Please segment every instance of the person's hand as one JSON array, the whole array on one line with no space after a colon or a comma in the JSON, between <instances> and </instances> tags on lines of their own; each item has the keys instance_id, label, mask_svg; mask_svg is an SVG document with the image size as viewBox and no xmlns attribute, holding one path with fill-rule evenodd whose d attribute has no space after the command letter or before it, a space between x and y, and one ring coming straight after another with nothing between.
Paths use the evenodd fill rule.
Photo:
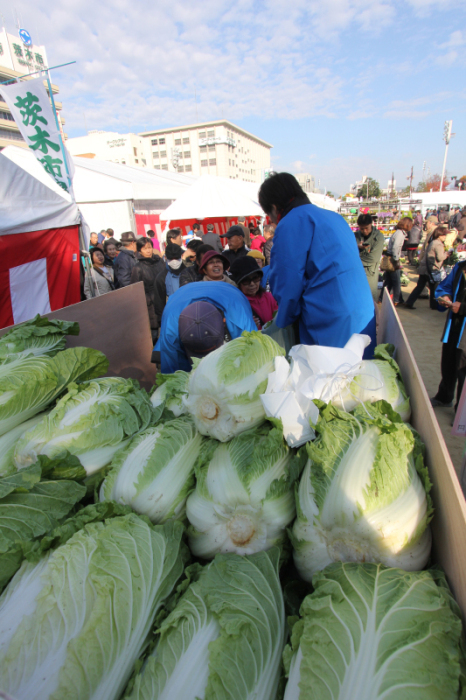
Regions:
<instances>
[{"instance_id":1,"label":"person's hand","mask_svg":"<svg viewBox=\"0 0 466 700\"><path fill-rule=\"evenodd\" d=\"M358 247L359 250L363 250L363 243L361 242L359 242L357 243Z\"/></svg>"},{"instance_id":2,"label":"person's hand","mask_svg":"<svg viewBox=\"0 0 466 700\"><path fill-rule=\"evenodd\" d=\"M460 308L460 302L456 301L451 304L451 309L453 313L458 313Z\"/></svg>"},{"instance_id":3,"label":"person's hand","mask_svg":"<svg viewBox=\"0 0 466 700\"><path fill-rule=\"evenodd\" d=\"M262 329L261 328L261 324L260 320L257 316L253 316L253 318L258 330Z\"/></svg>"},{"instance_id":4,"label":"person's hand","mask_svg":"<svg viewBox=\"0 0 466 700\"><path fill-rule=\"evenodd\" d=\"M438 299L437 297L437 302L442 306L444 306L448 308L452 306L452 303L450 298L448 297L439 297Z\"/></svg>"}]
</instances>

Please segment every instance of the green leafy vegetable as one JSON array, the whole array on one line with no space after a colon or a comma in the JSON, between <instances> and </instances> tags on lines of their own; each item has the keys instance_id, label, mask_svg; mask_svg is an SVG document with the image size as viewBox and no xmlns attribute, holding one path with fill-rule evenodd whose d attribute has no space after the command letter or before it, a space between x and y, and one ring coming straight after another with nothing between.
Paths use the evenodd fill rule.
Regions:
<instances>
[{"instance_id":1,"label":"green leafy vegetable","mask_svg":"<svg viewBox=\"0 0 466 700\"><path fill-rule=\"evenodd\" d=\"M126 445L132 436L149 426L153 417L152 408L148 394L139 388L139 384L135 380L110 377L69 386L66 394L57 403L53 410L31 430L27 431L16 444L13 457L15 465L18 469L34 463L41 454L53 460L66 457L68 453L77 457L89 475L109 463L117 450Z\"/></svg>"},{"instance_id":2,"label":"green leafy vegetable","mask_svg":"<svg viewBox=\"0 0 466 700\"><path fill-rule=\"evenodd\" d=\"M186 413L186 409L183 403L183 397L187 395L190 374L181 370L179 370L172 374L164 374L158 373L156 377L156 388L151 395L151 402L154 408L158 410L162 416L162 411L166 411L168 420Z\"/></svg>"},{"instance_id":3,"label":"green leafy vegetable","mask_svg":"<svg viewBox=\"0 0 466 700\"><path fill-rule=\"evenodd\" d=\"M159 607L172 590L183 569L180 541L183 529L180 523L168 523L162 526L152 526L135 514L87 525L71 537L67 543L48 553L37 563L25 562L0 597L0 687L18 700L85 698L89 700L112 700L119 697L143 648Z\"/></svg>"},{"instance_id":4,"label":"green leafy vegetable","mask_svg":"<svg viewBox=\"0 0 466 700\"><path fill-rule=\"evenodd\" d=\"M428 492L430 484L423 460L420 443L411 430L385 401L360 405L351 415L340 410L330 404L322 409L316 428L318 439L307 445L308 461L302 476L297 495L297 517L292 531L295 563L302 577L309 582L314 573L335 561L369 561L410 570L422 569L427 563L431 546L431 534L428 524L433 514Z\"/></svg>"},{"instance_id":5,"label":"green leafy vegetable","mask_svg":"<svg viewBox=\"0 0 466 700\"><path fill-rule=\"evenodd\" d=\"M291 647L287 647L284 656L289 678L285 693L285 700L439 700L458 700L460 684L460 648L461 626L459 609L448 590L443 576L437 572L423 571L410 573L373 564L338 563L330 566L313 578L314 593L305 598L301 608L302 619L296 622L292 630Z\"/></svg>"},{"instance_id":6,"label":"green leafy vegetable","mask_svg":"<svg viewBox=\"0 0 466 700\"><path fill-rule=\"evenodd\" d=\"M38 356L43 355L53 356L65 348L66 340L66 335L79 335L79 323L47 319L38 315L33 319L16 326L3 335L0 339L0 368L3 364L15 362L22 359L28 355Z\"/></svg>"},{"instance_id":7,"label":"green leafy vegetable","mask_svg":"<svg viewBox=\"0 0 466 700\"><path fill-rule=\"evenodd\" d=\"M160 640L154 652L148 659L141 674L137 676L129 699L134 700L234 700L275 700L281 671L280 659L286 637L285 613L278 573L279 551L276 549L246 557L218 555L212 563L200 571L173 611L165 620L160 629Z\"/></svg>"},{"instance_id":8,"label":"green leafy vegetable","mask_svg":"<svg viewBox=\"0 0 466 700\"><path fill-rule=\"evenodd\" d=\"M111 500L130 505L136 512L146 515L156 524L173 517L180 517L184 516L186 499L194 483L194 467L204 439L197 431L192 420L188 418L180 418L145 430L135 437L127 447L116 454L111 463L111 470L102 485L100 495L100 500Z\"/></svg>"},{"instance_id":9,"label":"green leafy vegetable","mask_svg":"<svg viewBox=\"0 0 466 700\"><path fill-rule=\"evenodd\" d=\"M224 442L244 431L256 426L265 421L265 413L260 400L260 394L265 392L269 373L274 370L274 357L285 354L283 349L269 337L259 332L245 332L241 336L205 356L189 375L188 396L184 398L184 403L188 411L192 416L200 433L217 439Z\"/></svg>"},{"instance_id":10,"label":"green leafy vegetable","mask_svg":"<svg viewBox=\"0 0 466 700\"><path fill-rule=\"evenodd\" d=\"M28 420L48 407L65 390L66 386L72 382L88 380L105 373L108 368L108 360L102 352L88 348L76 347L59 352L53 357L30 354L20 360L0 365L0 436Z\"/></svg>"},{"instance_id":11,"label":"green leafy vegetable","mask_svg":"<svg viewBox=\"0 0 466 700\"><path fill-rule=\"evenodd\" d=\"M295 516L294 483L299 477L301 462L284 443L281 429L264 425L238 436L228 443L219 443L213 439L205 442L195 469L197 480L195 491L188 497L186 507L187 515L191 525L189 529L190 548L194 555L204 558L213 558L218 552L227 553L248 554L267 549L282 542L286 536L285 529Z\"/></svg>"}]
</instances>

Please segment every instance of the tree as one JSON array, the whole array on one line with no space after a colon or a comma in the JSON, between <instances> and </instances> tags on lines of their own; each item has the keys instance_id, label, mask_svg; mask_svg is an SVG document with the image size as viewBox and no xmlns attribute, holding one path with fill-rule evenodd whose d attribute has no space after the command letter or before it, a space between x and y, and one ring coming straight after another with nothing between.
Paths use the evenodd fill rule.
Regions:
<instances>
[{"instance_id":1,"label":"tree","mask_svg":"<svg viewBox=\"0 0 466 700\"><path fill-rule=\"evenodd\" d=\"M327 194L328 197L335 198L334 194L330 191L328 191Z\"/></svg>"},{"instance_id":2,"label":"tree","mask_svg":"<svg viewBox=\"0 0 466 700\"><path fill-rule=\"evenodd\" d=\"M409 197L410 195L410 186L408 185L400 192L400 196L403 197Z\"/></svg>"},{"instance_id":3,"label":"tree","mask_svg":"<svg viewBox=\"0 0 466 700\"><path fill-rule=\"evenodd\" d=\"M425 183L425 189L421 190L417 189L419 191L429 192L431 191L436 192L440 191L440 187L441 177L439 174L434 174L427 179ZM447 187L450 183L450 179L446 172L443 183L442 191L446 190Z\"/></svg>"},{"instance_id":4,"label":"tree","mask_svg":"<svg viewBox=\"0 0 466 700\"><path fill-rule=\"evenodd\" d=\"M381 195L381 192L378 181L373 178L369 178L362 185L359 189L357 193L357 197L361 197L365 198L378 197Z\"/></svg>"},{"instance_id":5,"label":"tree","mask_svg":"<svg viewBox=\"0 0 466 700\"><path fill-rule=\"evenodd\" d=\"M427 187L427 183L424 181L422 181L418 183L418 184L415 191L419 193L426 192L428 191Z\"/></svg>"}]
</instances>

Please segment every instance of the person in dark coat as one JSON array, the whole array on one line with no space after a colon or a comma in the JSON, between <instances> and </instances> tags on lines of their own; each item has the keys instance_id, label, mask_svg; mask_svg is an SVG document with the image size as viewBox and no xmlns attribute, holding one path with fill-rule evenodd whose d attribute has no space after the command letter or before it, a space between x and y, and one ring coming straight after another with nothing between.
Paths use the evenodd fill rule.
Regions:
<instances>
[{"instance_id":1,"label":"person in dark coat","mask_svg":"<svg viewBox=\"0 0 466 700\"><path fill-rule=\"evenodd\" d=\"M213 224L207 224L207 233L203 235L202 242L211 246L215 250L219 253L223 253L223 248L221 244L220 236L214 233L214 228Z\"/></svg>"},{"instance_id":2,"label":"person in dark coat","mask_svg":"<svg viewBox=\"0 0 466 700\"><path fill-rule=\"evenodd\" d=\"M121 235L121 247L120 252L113 264L115 280L115 288L121 288L131 284L131 272L137 261L135 255L137 250L135 234L131 231L125 232Z\"/></svg>"},{"instance_id":3,"label":"person in dark coat","mask_svg":"<svg viewBox=\"0 0 466 700\"><path fill-rule=\"evenodd\" d=\"M271 224L266 224L263 229L264 233L264 237L266 240L265 245L264 243L263 253L265 257L265 264L270 266L270 260L271 252L273 244L273 238L275 230L275 225Z\"/></svg>"},{"instance_id":4,"label":"person in dark coat","mask_svg":"<svg viewBox=\"0 0 466 700\"><path fill-rule=\"evenodd\" d=\"M247 256L248 249L245 245L244 233L242 227L238 225L233 225L227 230L226 237L228 240L228 249L224 251L224 255L229 261L231 266L236 259Z\"/></svg>"},{"instance_id":5,"label":"person in dark coat","mask_svg":"<svg viewBox=\"0 0 466 700\"><path fill-rule=\"evenodd\" d=\"M409 264L413 265L415 254L418 248L421 239L422 233L422 224L419 224L417 217L414 221L414 225L408 233L408 236L406 240L405 247L407 254Z\"/></svg>"},{"instance_id":6,"label":"person in dark coat","mask_svg":"<svg viewBox=\"0 0 466 700\"><path fill-rule=\"evenodd\" d=\"M181 246L170 242L166 247L165 253L166 261L164 265L159 266L159 270L154 283L154 294L153 301L154 309L159 325L168 298L177 291L180 285L180 275L186 268L182 261L182 251Z\"/></svg>"},{"instance_id":7,"label":"person in dark coat","mask_svg":"<svg viewBox=\"0 0 466 700\"><path fill-rule=\"evenodd\" d=\"M196 242L201 244L196 249L196 262L191 266L183 270L180 275L180 287L181 287L189 283L202 281L203 277L199 270L200 264L203 256L207 251L213 250L213 246L196 241Z\"/></svg>"},{"instance_id":8,"label":"person in dark coat","mask_svg":"<svg viewBox=\"0 0 466 700\"><path fill-rule=\"evenodd\" d=\"M109 238L104 241L103 245L105 262L106 267L114 268L114 263L119 253L118 245L117 241L113 238Z\"/></svg>"},{"instance_id":9,"label":"person in dark coat","mask_svg":"<svg viewBox=\"0 0 466 700\"><path fill-rule=\"evenodd\" d=\"M466 208L464 208L461 212L461 218L457 224L456 229L457 229L458 239L462 242L464 239L466 235Z\"/></svg>"},{"instance_id":10,"label":"person in dark coat","mask_svg":"<svg viewBox=\"0 0 466 700\"><path fill-rule=\"evenodd\" d=\"M242 229L244 234L245 244L248 248L249 247L251 242L250 237L250 231L249 227L245 225L245 217L238 217L238 223L237 225Z\"/></svg>"},{"instance_id":11,"label":"person in dark coat","mask_svg":"<svg viewBox=\"0 0 466 700\"><path fill-rule=\"evenodd\" d=\"M159 320L154 309L154 288L155 280L163 264L161 257L153 253L154 248L151 239L143 237L136 241L137 251L136 255L137 261L131 272L131 284L143 281L147 305L152 336L154 343L158 336Z\"/></svg>"}]
</instances>

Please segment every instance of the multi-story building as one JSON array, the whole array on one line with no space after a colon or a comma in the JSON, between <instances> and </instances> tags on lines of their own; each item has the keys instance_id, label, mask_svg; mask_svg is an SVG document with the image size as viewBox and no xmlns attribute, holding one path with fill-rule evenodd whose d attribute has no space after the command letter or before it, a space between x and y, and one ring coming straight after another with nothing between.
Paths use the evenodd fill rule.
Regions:
<instances>
[{"instance_id":1,"label":"multi-story building","mask_svg":"<svg viewBox=\"0 0 466 700\"><path fill-rule=\"evenodd\" d=\"M312 193L315 192L315 178L311 174L307 173L299 173L295 175L295 176L299 183L302 189L306 192Z\"/></svg>"},{"instance_id":2,"label":"multi-story building","mask_svg":"<svg viewBox=\"0 0 466 700\"><path fill-rule=\"evenodd\" d=\"M45 69L48 65L46 53L44 46L22 44L22 40L14 35L9 34L3 27L0 31L0 83L32 73L36 73L30 78L38 78L37 70ZM7 105L0 95L0 150L9 145L14 145L27 148L27 145L22 136ZM54 99L60 124L64 126L65 120L61 115L62 103ZM54 96L59 93L59 88L52 83L52 91ZM48 92L47 80L43 82ZM66 134L62 132L65 139Z\"/></svg>"},{"instance_id":3,"label":"multi-story building","mask_svg":"<svg viewBox=\"0 0 466 700\"><path fill-rule=\"evenodd\" d=\"M220 120L184 126L155 130L139 134L150 146L151 165L156 169L189 173L197 175L208 174L251 182L261 183L264 178L265 171L270 170L270 144L226 120Z\"/></svg>"},{"instance_id":4,"label":"multi-story building","mask_svg":"<svg viewBox=\"0 0 466 700\"><path fill-rule=\"evenodd\" d=\"M121 134L113 132L99 131L89 131L87 135L68 139L67 147L71 155L104 160L129 165L143 167L152 167L150 145L147 140L142 138L136 134Z\"/></svg>"}]
</instances>

